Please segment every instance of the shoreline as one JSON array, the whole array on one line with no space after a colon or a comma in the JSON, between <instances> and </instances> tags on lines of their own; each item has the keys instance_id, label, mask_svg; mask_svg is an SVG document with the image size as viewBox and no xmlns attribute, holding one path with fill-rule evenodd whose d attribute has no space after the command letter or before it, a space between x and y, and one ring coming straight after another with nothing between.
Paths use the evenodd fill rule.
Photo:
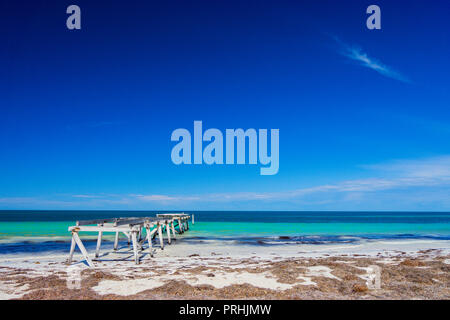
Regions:
<instances>
[{"instance_id":1,"label":"shoreline","mask_svg":"<svg viewBox=\"0 0 450 320\"><path fill-rule=\"evenodd\" d=\"M222 245L216 242L194 245L184 242L182 237L173 245L168 245L164 251L157 249L153 258L145 253L139 266L133 264L129 247L125 245L116 253L103 250L95 268L89 269L80 260L81 256L76 252L72 266L66 265L67 254L54 253L37 255L27 254L0 255L0 299L450 299L450 240L369 241L357 244L256 246L248 245ZM67 281L73 278L74 272L80 274L81 288L71 288ZM376 265L380 268L380 289L373 287Z\"/></svg>"}]
</instances>

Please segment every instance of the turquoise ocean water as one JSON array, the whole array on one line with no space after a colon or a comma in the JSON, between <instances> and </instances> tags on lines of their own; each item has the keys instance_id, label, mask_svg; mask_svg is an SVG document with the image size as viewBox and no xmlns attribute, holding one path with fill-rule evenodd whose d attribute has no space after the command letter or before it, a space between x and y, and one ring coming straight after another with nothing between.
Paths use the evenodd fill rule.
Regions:
<instances>
[{"instance_id":1,"label":"turquoise ocean water","mask_svg":"<svg viewBox=\"0 0 450 320\"><path fill-rule=\"evenodd\" d=\"M423 239L450 240L450 213L446 212L285 212L267 211L261 212L212 211L208 212L185 212L195 215L195 224L181 241L202 242L210 240L228 241L237 245L241 244L262 245L307 243L312 244L352 242L362 239L370 240L383 239ZM152 216L160 212L128 211L0 211L0 255L32 251L57 250L66 251L70 236L67 228L77 220L124 216ZM95 234L87 234L83 236L93 241L88 241L88 246L95 245ZM112 235L105 239L111 241Z\"/></svg>"}]
</instances>

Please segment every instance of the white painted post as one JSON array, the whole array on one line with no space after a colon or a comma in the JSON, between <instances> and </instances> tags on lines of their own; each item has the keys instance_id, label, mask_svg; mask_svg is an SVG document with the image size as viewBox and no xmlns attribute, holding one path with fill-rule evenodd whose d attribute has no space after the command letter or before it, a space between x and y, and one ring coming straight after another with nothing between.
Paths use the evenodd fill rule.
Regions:
<instances>
[{"instance_id":1,"label":"white painted post","mask_svg":"<svg viewBox=\"0 0 450 320\"><path fill-rule=\"evenodd\" d=\"M174 226L174 222L172 218L171 225L171 227L173 235L174 240L176 240L176 234Z\"/></svg>"},{"instance_id":2,"label":"white painted post","mask_svg":"<svg viewBox=\"0 0 450 320\"><path fill-rule=\"evenodd\" d=\"M72 261L74 252L76 244L73 234L73 230L72 232L72 236L71 243L70 252L68 260L69 265Z\"/></svg>"},{"instance_id":3,"label":"white painted post","mask_svg":"<svg viewBox=\"0 0 450 320\"><path fill-rule=\"evenodd\" d=\"M132 231L131 235L132 239L133 251L134 252L135 264L139 265L139 260L137 246L137 231Z\"/></svg>"},{"instance_id":4,"label":"white painted post","mask_svg":"<svg viewBox=\"0 0 450 320\"><path fill-rule=\"evenodd\" d=\"M163 239L162 228L160 223L158 223L158 231L160 242L160 246L162 251L164 248L164 244Z\"/></svg>"},{"instance_id":5,"label":"white painted post","mask_svg":"<svg viewBox=\"0 0 450 320\"><path fill-rule=\"evenodd\" d=\"M88 254L78 235L78 232L76 231L74 232L73 233L73 237L75 240L75 241L83 255L87 263L90 267L94 267L94 266L88 255Z\"/></svg>"},{"instance_id":6,"label":"white painted post","mask_svg":"<svg viewBox=\"0 0 450 320\"><path fill-rule=\"evenodd\" d=\"M171 244L171 242L170 229L167 221L166 220L165 226L167 233L168 239L168 243Z\"/></svg>"},{"instance_id":7,"label":"white painted post","mask_svg":"<svg viewBox=\"0 0 450 320\"><path fill-rule=\"evenodd\" d=\"M95 255L96 259L97 258L99 257L99 253L102 239L102 231L99 231L97 242L96 250Z\"/></svg>"},{"instance_id":8,"label":"white painted post","mask_svg":"<svg viewBox=\"0 0 450 320\"><path fill-rule=\"evenodd\" d=\"M116 232L115 235L114 247L114 251L116 251L118 249L119 233L120 232Z\"/></svg>"},{"instance_id":9,"label":"white painted post","mask_svg":"<svg viewBox=\"0 0 450 320\"><path fill-rule=\"evenodd\" d=\"M148 227L146 227L146 233L148 234L146 234L149 246L150 256L153 257L153 256L152 239L150 231L150 228Z\"/></svg>"},{"instance_id":10,"label":"white painted post","mask_svg":"<svg viewBox=\"0 0 450 320\"><path fill-rule=\"evenodd\" d=\"M192 224L195 224L194 219L194 214L192 214Z\"/></svg>"}]
</instances>

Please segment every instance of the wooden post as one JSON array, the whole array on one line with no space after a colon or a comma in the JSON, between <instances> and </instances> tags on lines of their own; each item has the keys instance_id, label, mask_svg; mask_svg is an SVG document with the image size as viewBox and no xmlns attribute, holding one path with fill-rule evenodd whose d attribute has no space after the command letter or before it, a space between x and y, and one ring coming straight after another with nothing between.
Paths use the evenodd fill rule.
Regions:
<instances>
[{"instance_id":1,"label":"wooden post","mask_svg":"<svg viewBox=\"0 0 450 320\"><path fill-rule=\"evenodd\" d=\"M166 220L165 226L167 233L168 239L168 243L171 244L171 242L170 229L167 221Z\"/></svg>"},{"instance_id":2,"label":"wooden post","mask_svg":"<svg viewBox=\"0 0 450 320\"><path fill-rule=\"evenodd\" d=\"M135 261L135 264L139 265L139 260L137 246L137 231L132 231L131 233L133 249Z\"/></svg>"},{"instance_id":3,"label":"wooden post","mask_svg":"<svg viewBox=\"0 0 450 320\"><path fill-rule=\"evenodd\" d=\"M162 227L160 223L158 223L158 231L160 242L160 246L162 251L164 248L164 244L163 240Z\"/></svg>"},{"instance_id":4,"label":"wooden post","mask_svg":"<svg viewBox=\"0 0 450 320\"><path fill-rule=\"evenodd\" d=\"M73 234L73 230L72 232L72 236L71 243L70 252L68 260L69 265L72 261L74 252L76 244Z\"/></svg>"},{"instance_id":5,"label":"wooden post","mask_svg":"<svg viewBox=\"0 0 450 320\"><path fill-rule=\"evenodd\" d=\"M146 227L146 233L148 234L146 234L148 242L150 254L151 257L153 257L153 256L152 239L150 229L149 227Z\"/></svg>"},{"instance_id":6,"label":"wooden post","mask_svg":"<svg viewBox=\"0 0 450 320\"><path fill-rule=\"evenodd\" d=\"M97 242L96 250L95 255L96 259L97 258L99 257L99 253L102 239L102 231L99 231Z\"/></svg>"},{"instance_id":7,"label":"wooden post","mask_svg":"<svg viewBox=\"0 0 450 320\"><path fill-rule=\"evenodd\" d=\"M182 223L180 217L178 220L178 225L180 233L181 235L183 232L183 228Z\"/></svg>"},{"instance_id":8,"label":"wooden post","mask_svg":"<svg viewBox=\"0 0 450 320\"><path fill-rule=\"evenodd\" d=\"M73 232L73 237L81 252L87 263L90 267L94 267L94 266L88 255L88 254L78 235L78 232L76 231Z\"/></svg>"},{"instance_id":9,"label":"wooden post","mask_svg":"<svg viewBox=\"0 0 450 320\"><path fill-rule=\"evenodd\" d=\"M116 251L118 249L119 233L120 232L116 232L115 235L114 247L114 251Z\"/></svg>"},{"instance_id":10,"label":"wooden post","mask_svg":"<svg viewBox=\"0 0 450 320\"><path fill-rule=\"evenodd\" d=\"M171 227L173 235L174 240L176 240L176 234L174 226L174 222L172 218L171 225Z\"/></svg>"}]
</instances>

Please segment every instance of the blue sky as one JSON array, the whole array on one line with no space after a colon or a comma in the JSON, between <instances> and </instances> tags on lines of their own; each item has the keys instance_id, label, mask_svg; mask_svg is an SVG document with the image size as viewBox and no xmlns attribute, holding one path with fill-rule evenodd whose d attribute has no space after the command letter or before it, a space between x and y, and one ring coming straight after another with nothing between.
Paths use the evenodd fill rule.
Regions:
<instances>
[{"instance_id":1,"label":"blue sky","mask_svg":"<svg viewBox=\"0 0 450 320\"><path fill-rule=\"evenodd\" d=\"M0 209L67 209L314 210L450 210L450 26L448 1L377 1L382 13L382 30L367 30L365 10L371 1L311 1L129 1L125 4L106 1L10 1L0 3L0 89ZM202 120L204 128L263 128L280 130L280 167L277 176L260 176L259 165L174 165L170 160L172 131L178 128L193 129L193 120ZM71 4L80 5L82 13L82 30L67 31L65 8Z\"/></svg>"}]
</instances>

